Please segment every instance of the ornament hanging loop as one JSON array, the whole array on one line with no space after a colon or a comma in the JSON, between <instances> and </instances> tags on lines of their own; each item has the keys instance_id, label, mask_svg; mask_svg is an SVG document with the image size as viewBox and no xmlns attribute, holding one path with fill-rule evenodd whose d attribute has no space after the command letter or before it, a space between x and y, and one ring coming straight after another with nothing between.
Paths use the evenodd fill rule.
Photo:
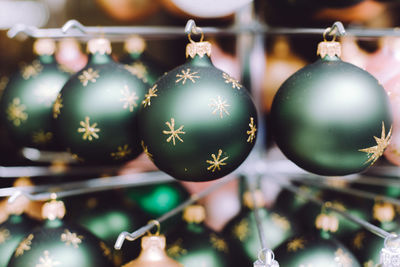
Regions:
<instances>
[{"instance_id":1,"label":"ornament hanging loop","mask_svg":"<svg viewBox=\"0 0 400 267\"><path fill-rule=\"evenodd\" d=\"M273 258L275 257L273 251L269 249L263 249L259 252L258 259L254 264L253 266L256 267L279 267L279 263Z\"/></svg>"},{"instance_id":2,"label":"ornament hanging loop","mask_svg":"<svg viewBox=\"0 0 400 267\"><path fill-rule=\"evenodd\" d=\"M328 34L333 36L331 41L330 39L330 42L335 42L336 40L336 32L331 29L333 28L329 27L324 31L323 36L324 42L328 42L327 38L326 37L327 33Z\"/></svg>"},{"instance_id":3,"label":"ornament hanging loop","mask_svg":"<svg viewBox=\"0 0 400 267\"><path fill-rule=\"evenodd\" d=\"M204 34L202 29L199 27L197 27L195 22L193 19L189 19L185 27L185 33L188 34L188 38L191 43L196 43L192 40L191 35L192 34L201 35L200 40L199 42L203 42L204 38Z\"/></svg>"},{"instance_id":4,"label":"ornament hanging loop","mask_svg":"<svg viewBox=\"0 0 400 267\"><path fill-rule=\"evenodd\" d=\"M395 234L391 234L385 238L384 245L380 253L380 266L385 267L395 267L399 266L399 264L398 260L400 256L400 237Z\"/></svg>"},{"instance_id":5,"label":"ornament hanging loop","mask_svg":"<svg viewBox=\"0 0 400 267\"><path fill-rule=\"evenodd\" d=\"M339 36L343 36L347 34L343 25L340 21L335 21L332 26L327 28L324 32L323 34L323 38L326 43L327 40L326 35L328 35L333 36L331 42L335 42L338 35Z\"/></svg>"},{"instance_id":6,"label":"ornament hanging loop","mask_svg":"<svg viewBox=\"0 0 400 267\"><path fill-rule=\"evenodd\" d=\"M148 222L148 225L154 225L156 227L156 231L153 235L151 232L151 229L147 231L147 234L150 236L159 236L160 234L160 227L161 229L160 222L158 221L153 219Z\"/></svg>"}]
</instances>

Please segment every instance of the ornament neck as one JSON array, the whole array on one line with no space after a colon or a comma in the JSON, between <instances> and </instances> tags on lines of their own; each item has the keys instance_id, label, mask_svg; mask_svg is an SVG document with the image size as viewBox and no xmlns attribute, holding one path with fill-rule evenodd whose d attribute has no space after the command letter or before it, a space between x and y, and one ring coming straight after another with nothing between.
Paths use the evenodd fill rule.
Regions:
<instances>
[{"instance_id":1,"label":"ornament neck","mask_svg":"<svg viewBox=\"0 0 400 267\"><path fill-rule=\"evenodd\" d=\"M113 60L111 56L107 54L95 53L93 54L89 54L89 57L88 64L93 65L100 65L107 64L113 62Z\"/></svg>"},{"instance_id":2,"label":"ornament neck","mask_svg":"<svg viewBox=\"0 0 400 267\"><path fill-rule=\"evenodd\" d=\"M193 233L199 234L203 232L204 229L203 224L204 223L198 223L200 224L194 223L187 223L187 230Z\"/></svg>"},{"instance_id":3,"label":"ornament neck","mask_svg":"<svg viewBox=\"0 0 400 267\"><path fill-rule=\"evenodd\" d=\"M39 56L38 57L39 61L43 64L51 64L56 62L54 55L41 55Z\"/></svg>"},{"instance_id":4,"label":"ornament neck","mask_svg":"<svg viewBox=\"0 0 400 267\"><path fill-rule=\"evenodd\" d=\"M326 61L341 61L341 59L337 56L331 56L327 55L323 58L321 58L321 60Z\"/></svg>"},{"instance_id":5,"label":"ornament neck","mask_svg":"<svg viewBox=\"0 0 400 267\"><path fill-rule=\"evenodd\" d=\"M57 228L62 226L63 224L62 220L58 219L54 219L56 220L46 220L44 223L45 227L48 228Z\"/></svg>"},{"instance_id":6,"label":"ornament neck","mask_svg":"<svg viewBox=\"0 0 400 267\"><path fill-rule=\"evenodd\" d=\"M129 53L129 57L133 60L137 60L141 57L142 53L132 52L133 53Z\"/></svg>"},{"instance_id":7,"label":"ornament neck","mask_svg":"<svg viewBox=\"0 0 400 267\"><path fill-rule=\"evenodd\" d=\"M193 58L188 58L187 61L190 65L192 65L200 67L208 67L213 65L209 56L205 55L202 57L201 57L198 55L197 55Z\"/></svg>"},{"instance_id":8,"label":"ornament neck","mask_svg":"<svg viewBox=\"0 0 400 267\"><path fill-rule=\"evenodd\" d=\"M26 216L22 214L22 215L11 214L8 219L9 222L13 224L18 224L22 222L23 218L23 216Z\"/></svg>"}]
</instances>

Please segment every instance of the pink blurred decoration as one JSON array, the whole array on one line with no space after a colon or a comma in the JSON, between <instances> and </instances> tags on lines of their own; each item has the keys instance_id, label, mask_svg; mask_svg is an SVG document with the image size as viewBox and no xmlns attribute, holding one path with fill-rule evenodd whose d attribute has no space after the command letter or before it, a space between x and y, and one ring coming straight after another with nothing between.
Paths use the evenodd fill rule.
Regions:
<instances>
[{"instance_id":1,"label":"pink blurred decoration","mask_svg":"<svg viewBox=\"0 0 400 267\"><path fill-rule=\"evenodd\" d=\"M86 54L82 53L80 45L75 39L66 38L61 40L58 45L59 46L55 56L58 63L64 66L69 70L73 72L76 72L82 69L86 64L88 59Z\"/></svg>"},{"instance_id":2,"label":"pink blurred decoration","mask_svg":"<svg viewBox=\"0 0 400 267\"><path fill-rule=\"evenodd\" d=\"M356 40L353 36L347 36L341 38L342 52L341 59L346 62L348 62L357 66L363 69L366 69L369 59L369 54L360 48L357 43Z\"/></svg>"},{"instance_id":3,"label":"pink blurred decoration","mask_svg":"<svg viewBox=\"0 0 400 267\"><path fill-rule=\"evenodd\" d=\"M239 63L238 59L233 56L229 54L224 52L215 42L212 42L212 48L211 59L214 65L219 69L220 69L236 79L240 79L240 70Z\"/></svg>"}]
</instances>

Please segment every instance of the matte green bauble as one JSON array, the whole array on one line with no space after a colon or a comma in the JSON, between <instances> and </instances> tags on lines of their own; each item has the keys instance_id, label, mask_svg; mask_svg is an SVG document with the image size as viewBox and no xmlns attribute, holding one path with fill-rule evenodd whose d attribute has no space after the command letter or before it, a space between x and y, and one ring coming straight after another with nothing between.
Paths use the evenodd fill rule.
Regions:
<instances>
[{"instance_id":1,"label":"matte green bauble","mask_svg":"<svg viewBox=\"0 0 400 267\"><path fill-rule=\"evenodd\" d=\"M145 40L138 36L132 36L126 40L124 45L124 49L126 53L119 61L120 63L125 64L128 69L132 72L137 74L137 76L143 79L150 84L153 84L163 73L158 65L151 58L146 52L146 45Z\"/></svg>"},{"instance_id":2,"label":"matte green bauble","mask_svg":"<svg viewBox=\"0 0 400 267\"><path fill-rule=\"evenodd\" d=\"M344 266L359 267L361 266L355 257L350 251L337 241L333 239L326 239L322 238L317 235L313 235L309 236L305 235L299 235L292 238L287 241L274 250L275 255L275 259L279 262L280 266L290 267L307 266L318 266L331 267Z\"/></svg>"},{"instance_id":3,"label":"matte green bauble","mask_svg":"<svg viewBox=\"0 0 400 267\"><path fill-rule=\"evenodd\" d=\"M308 203L308 201L299 195L292 192L288 190L283 188L281 192L278 195L275 201L274 210L287 214L293 219L296 219L295 213ZM319 194L320 190L311 187L301 186L300 185L299 190L303 193L315 197Z\"/></svg>"},{"instance_id":4,"label":"matte green bauble","mask_svg":"<svg viewBox=\"0 0 400 267\"><path fill-rule=\"evenodd\" d=\"M8 261L9 261L18 245L28 233L32 231L34 227L38 226L38 222L33 220L28 217L24 215L11 215L6 222L0 225L0 266L7 266Z\"/></svg>"},{"instance_id":5,"label":"matte green bauble","mask_svg":"<svg viewBox=\"0 0 400 267\"><path fill-rule=\"evenodd\" d=\"M303 68L288 78L280 88L274 99L271 112L272 122L272 127L277 145L288 158L300 167L310 172L322 175L344 175L361 172L371 165L380 157L390 141L392 125L392 119L389 100L385 91L375 78L365 71L353 65L339 60L340 46L337 42L321 42L319 48L321 58L314 63Z\"/></svg>"},{"instance_id":6,"label":"matte green bauble","mask_svg":"<svg viewBox=\"0 0 400 267\"><path fill-rule=\"evenodd\" d=\"M38 57L30 65L23 65L20 71L11 76L2 96L0 110L3 123L10 137L14 139L15 143L21 146L32 147L42 149L52 149L56 148L54 137L54 131L52 123L52 106L56 99L61 89L70 76L70 73L64 71L62 67L56 63L54 56L55 48L55 41L42 39L36 41L34 45L34 50Z\"/></svg>"},{"instance_id":7,"label":"matte green bauble","mask_svg":"<svg viewBox=\"0 0 400 267\"><path fill-rule=\"evenodd\" d=\"M209 57L212 46L207 42L192 43L187 46L187 53L190 57L185 64L178 67L161 77L148 92L142 106L139 120L142 142L145 151L159 169L180 180L195 181L204 181L216 179L225 176L237 168L246 158L253 147L256 140L257 115L255 107L247 90L233 78L213 66Z\"/></svg>"},{"instance_id":8,"label":"matte green bauble","mask_svg":"<svg viewBox=\"0 0 400 267\"><path fill-rule=\"evenodd\" d=\"M110 41L103 39L93 39L88 44L88 49L90 53L88 64L65 84L54 106L54 114L58 140L79 159L85 162L106 162L111 164L129 160L136 157L142 151L138 137L137 118L139 106L144 97L145 91L148 87L147 83L130 72L124 66L117 63L110 57L111 49Z\"/></svg>"}]
</instances>

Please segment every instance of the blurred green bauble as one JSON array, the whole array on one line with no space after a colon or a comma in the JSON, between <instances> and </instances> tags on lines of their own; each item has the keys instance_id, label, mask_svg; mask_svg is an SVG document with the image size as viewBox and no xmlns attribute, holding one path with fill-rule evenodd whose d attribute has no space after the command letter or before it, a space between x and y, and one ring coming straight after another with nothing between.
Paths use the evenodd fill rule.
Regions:
<instances>
[{"instance_id":1,"label":"blurred green bauble","mask_svg":"<svg viewBox=\"0 0 400 267\"><path fill-rule=\"evenodd\" d=\"M25 215L11 215L6 222L0 225L0 266L7 266L8 261L9 261L18 245L28 233L30 233L39 223L36 221L31 219Z\"/></svg>"},{"instance_id":2,"label":"blurred green bauble","mask_svg":"<svg viewBox=\"0 0 400 267\"><path fill-rule=\"evenodd\" d=\"M143 147L148 156L152 159L159 169L179 180L196 181L206 181L220 178L232 172L244 161L256 142L257 120L257 114L256 109L247 90L233 78L213 66L209 58L211 46L208 42L191 43L187 46L187 55L191 57L185 63L161 77L148 92L140 113L139 122Z\"/></svg>"},{"instance_id":3,"label":"blurred green bauble","mask_svg":"<svg viewBox=\"0 0 400 267\"><path fill-rule=\"evenodd\" d=\"M15 143L21 146L31 147L48 150L58 148L54 139L54 131L52 121L52 106L63 86L70 76L61 66L57 64L54 57L55 47L55 42L47 39L38 39L34 45L34 50L38 57L30 65L23 65L20 71L11 76L2 96L0 110L3 123L9 137L14 139Z\"/></svg>"},{"instance_id":4,"label":"blurred green bauble","mask_svg":"<svg viewBox=\"0 0 400 267\"><path fill-rule=\"evenodd\" d=\"M66 83L54 105L54 114L56 125L56 138L79 159L85 162L108 163L117 163L135 158L142 150L140 145L136 123L139 106L144 98L145 91L148 87L147 83L128 71L124 66L114 62L110 55L111 51L111 46L109 41L105 39L92 39L88 44L90 54L88 63L82 70L77 73Z\"/></svg>"},{"instance_id":5,"label":"blurred green bauble","mask_svg":"<svg viewBox=\"0 0 400 267\"><path fill-rule=\"evenodd\" d=\"M353 65L340 60L340 45L335 42L321 42L319 48L321 58L314 63L301 69L286 80L278 91L274 99L271 111L272 127L277 145L288 158L300 167L310 172L322 175L345 175L360 172L374 163L382 154L389 142L391 134L392 120L390 105L386 92L374 77L367 72ZM327 54L334 49L335 53Z\"/></svg>"}]
</instances>

